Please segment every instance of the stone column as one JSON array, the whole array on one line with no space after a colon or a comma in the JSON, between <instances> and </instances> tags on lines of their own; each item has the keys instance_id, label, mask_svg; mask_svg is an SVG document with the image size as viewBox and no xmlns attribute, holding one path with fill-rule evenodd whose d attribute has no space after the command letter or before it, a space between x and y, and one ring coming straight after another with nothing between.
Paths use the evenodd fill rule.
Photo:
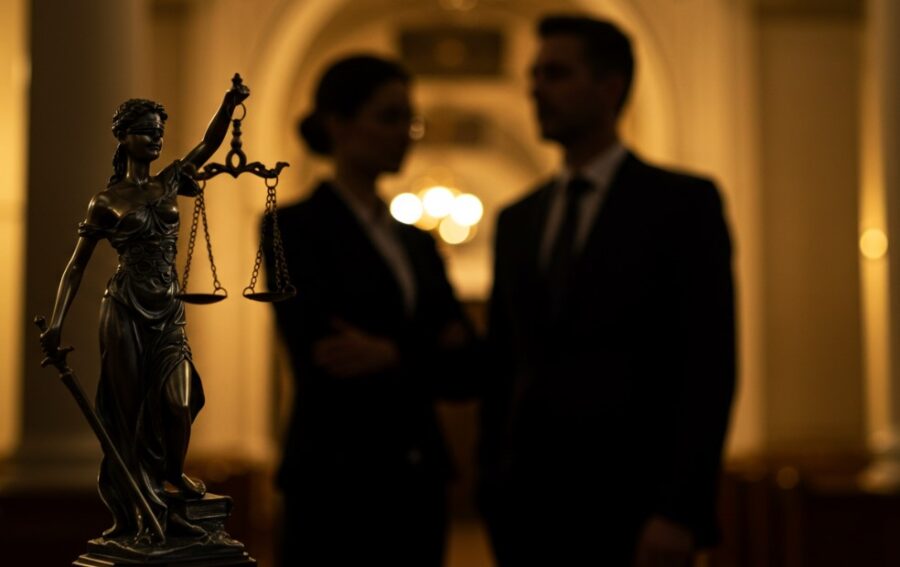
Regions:
<instances>
[{"instance_id":1,"label":"stone column","mask_svg":"<svg viewBox=\"0 0 900 567\"><path fill-rule=\"evenodd\" d=\"M24 259L24 234L25 174L28 77L27 22L28 3L24 0L8 0L0 5L0 125L0 232L0 255L4 260L4 269L0 271L0 459L7 456L18 444L20 422L19 418L20 366L21 339L19 324L22 318L24 290L24 276L21 272Z\"/></svg>"},{"instance_id":2,"label":"stone column","mask_svg":"<svg viewBox=\"0 0 900 567\"><path fill-rule=\"evenodd\" d=\"M31 75L27 204L26 208L25 301L23 328L22 438L13 463L10 484L36 486L94 486L100 455L99 445L66 388L60 382L54 369L40 369L41 355L32 318L39 314L49 317L59 279L76 243L78 222L82 220L91 197L104 188L111 171L111 160L116 144L109 127L116 106L126 98L138 96L142 70L136 66L143 15L143 0L81 0L77 2L33 0L31 15ZM99 245L63 328L63 344L75 347L68 359L92 401L99 373L98 322L99 303L107 280L115 270L115 256L107 245Z\"/></svg>"},{"instance_id":3,"label":"stone column","mask_svg":"<svg viewBox=\"0 0 900 567\"><path fill-rule=\"evenodd\" d=\"M868 445L874 460L862 477L863 486L876 490L900 490L900 109L897 104L900 99L900 5L894 0L869 0L867 7L866 59L864 69L864 87L862 149L862 172L860 218L861 271L863 296L868 423Z\"/></svg>"}]
</instances>

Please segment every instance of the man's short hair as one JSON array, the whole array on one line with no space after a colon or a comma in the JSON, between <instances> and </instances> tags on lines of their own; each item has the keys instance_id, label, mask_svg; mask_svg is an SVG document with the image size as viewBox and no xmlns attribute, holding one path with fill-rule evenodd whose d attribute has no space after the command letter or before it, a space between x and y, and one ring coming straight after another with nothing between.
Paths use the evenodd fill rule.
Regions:
<instances>
[{"instance_id":1,"label":"man's short hair","mask_svg":"<svg viewBox=\"0 0 900 567\"><path fill-rule=\"evenodd\" d=\"M542 38L557 35L568 35L578 37L582 42L587 60L598 76L604 76L611 73L621 75L624 80L624 89L616 110L621 110L628 96L632 82L634 70L634 58L630 40L618 27L609 21L574 15L550 15L541 19L538 25L538 35Z\"/></svg>"}]
</instances>

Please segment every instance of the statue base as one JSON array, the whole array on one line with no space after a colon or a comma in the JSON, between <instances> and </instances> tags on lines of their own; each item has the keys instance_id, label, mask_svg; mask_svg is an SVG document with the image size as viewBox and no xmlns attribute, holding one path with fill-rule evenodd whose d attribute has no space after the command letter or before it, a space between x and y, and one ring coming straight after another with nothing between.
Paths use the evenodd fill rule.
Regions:
<instances>
[{"instance_id":1,"label":"statue base","mask_svg":"<svg viewBox=\"0 0 900 567\"><path fill-rule=\"evenodd\" d=\"M223 558L215 559L182 560L157 562L126 561L90 553L80 556L72 565L76 567L133 567L139 565L151 565L163 567L230 567L257 566L257 562L244 551L243 556L230 559Z\"/></svg>"},{"instance_id":2,"label":"statue base","mask_svg":"<svg viewBox=\"0 0 900 567\"><path fill-rule=\"evenodd\" d=\"M133 536L110 538L96 538L88 542L88 552L73 562L73 567L112 567L142 565L151 565L159 567L211 567L256 566L256 562L246 551L242 543L231 538L225 530L224 525L231 512L232 502L230 497L207 493L201 500L182 500L174 497L169 503L170 514L178 514L191 523L201 527L206 531L206 535L195 537L167 536L165 544L152 544L136 541Z\"/></svg>"}]
</instances>

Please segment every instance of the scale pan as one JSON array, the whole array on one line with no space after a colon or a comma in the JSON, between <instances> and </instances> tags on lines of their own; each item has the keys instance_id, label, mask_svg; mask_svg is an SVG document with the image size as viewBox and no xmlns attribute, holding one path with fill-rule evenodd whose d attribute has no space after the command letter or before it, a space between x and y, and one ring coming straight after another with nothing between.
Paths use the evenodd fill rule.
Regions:
<instances>
[{"instance_id":1,"label":"scale pan","mask_svg":"<svg viewBox=\"0 0 900 567\"><path fill-rule=\"evenodd\" d=\"M227 298L227 293L224 295L213 293L183 293L176 296L185 303L202 305L216 303Z\"/></svg>"},{"instance_id":2,"label":"scale pan","mask_svg":"<svg viewBox=\"0 0 900 567\"><path fill-rule=\"evenodd\" d=\"M248 299L261 302L280 302L291 298L296 295L296 290L291 291L273 292L262 292L244 293L243 296Z\"/></svg>"}]
</instances>

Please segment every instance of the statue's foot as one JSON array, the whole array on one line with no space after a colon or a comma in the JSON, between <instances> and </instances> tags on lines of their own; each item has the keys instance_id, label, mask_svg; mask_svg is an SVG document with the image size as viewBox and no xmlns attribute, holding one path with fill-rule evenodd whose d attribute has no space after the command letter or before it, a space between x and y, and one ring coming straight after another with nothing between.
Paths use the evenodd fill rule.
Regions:
<instances>
[{"instance_id":1,"label":"statue's foot","mask_svg":"<svg viewBox=\"0 0 900 567\"><path fill-rule=\"evenodd\" d=\"M175 481L171 481L171 483L178 491L183 498L188 499L201 499L206 493L206 487L202 480L197 479L193 479L184 474L182 474L180 478Z\"/></svg>"},{"instance_id":2,"label":"statue's foot","mask_svg":"<svg viewBox=\"0 0 900 567\"><path fill-rule=\"evenodd\" d=\"M155 531L145 528L144 527L134 538L134 545L141 546L148 546L161 545L165 543L165 538Z\"/></svg>"},{"instance_id":3,"label":"statue's foot","mask_svg":"<svg viewBox=\"0 0 900 567\"><path fill-rule=\"evenodd\" d=\"M207 535L207 531L200 526L190 522L181 515L175 512L170 512L168 518L167 529L167 533L178 536L195 537L202 537Z\"/></svg>"}]
</instances>

